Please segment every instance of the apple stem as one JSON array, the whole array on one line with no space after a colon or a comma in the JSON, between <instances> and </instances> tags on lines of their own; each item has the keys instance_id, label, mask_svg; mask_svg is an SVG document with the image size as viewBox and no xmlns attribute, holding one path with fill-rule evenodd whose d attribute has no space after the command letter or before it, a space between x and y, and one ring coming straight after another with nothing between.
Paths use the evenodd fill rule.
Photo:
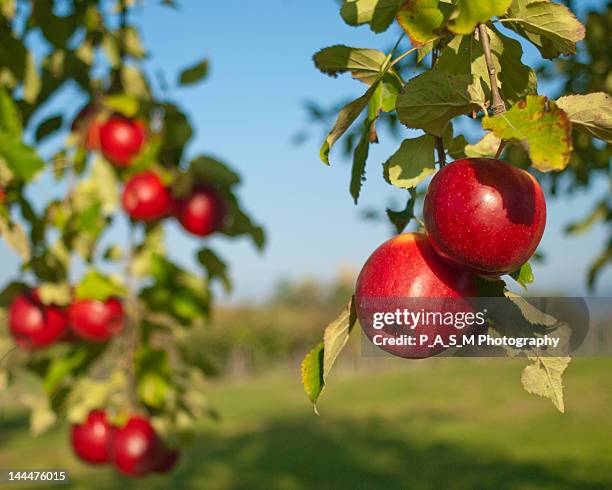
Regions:
<instances>
[{"instance_id":1,"label":"apple stem","mask_svg":"<svg viewBox=\"0 0 612 490\"><path fill-rule=\"evenodd\" d=\"M444 167L446 164L445 151L444 147L443 138L439 136L434 136L435 143L439 161L440 168ZM432 56L431 60L432 68L434 68L437 61L438 55L438 49L435 43L432 50Z\"/></svg>"},{"instance_id":2,"label":"apple stem","mask_svg":"<svg viewBox=\"0 0 612 490\"><path fill-rule=\"evenodd\" d=\"M495 115L506 111L506 107L499 91L496 68L493 61L492 56L487 29L485 24L480 24L478 27L478 35L483 48L486 63L489 75L491 90L491 112Z\"/></svg>"}]
</instances>

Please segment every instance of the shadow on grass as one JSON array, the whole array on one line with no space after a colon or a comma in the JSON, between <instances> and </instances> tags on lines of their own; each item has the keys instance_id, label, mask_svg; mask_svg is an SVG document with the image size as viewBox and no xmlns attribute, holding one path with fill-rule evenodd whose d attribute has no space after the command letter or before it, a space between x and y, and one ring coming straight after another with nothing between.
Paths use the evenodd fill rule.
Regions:
<instances>
[{"instance_id":1,"label":"shadow on grass","mask_svg":"<svg viewBox=\"0 0 612 490\"><path fill-rule=\"evenodd\" d=\"M464 489L516 489L520 488L557 489L591 489L612 488L612 475L605 481L595 479L586 481L569 477L566 464L560 463L552 467L512 461L494 452L474 452L458 445L444 444L422 445L406 439L406 431L398 430L374 419L363 423L340 421L314 425L311 418L297 421L277 422L251 433L234 437L202 439L182 464L172 480L173 484L183 488L264 489Z\"/></svg>"},{"instance_id":2,"label":"shadow on grass","mask_svg":"<svg viewBox=\"0 0 612 490\"><path fill-rule=\"evenodd\" d=\"M136 488L159 489L194 488L209 490L276 490L409 489L413 490L442 489L465 490L480 489L511 490L522 489L574 489L589 490L612 488L612 476L604 471L595 471L591 477L588 468L573 468L571 461L557 461L548 465L510 460L493 448L479 450L449 443L428 443L426 434L411 437L419 427L426 429L428 425L414 420L406 422L405 426L390 425L377 417L362 421L342 420L332 417L319 418L310 417L273 421L254 430L233 435L211 431L200 436L195 446L186 452L177 470L170 476L157 476L139 480L126 480L109 469L80 466L84 470L73 472L73 488ZM26 420L17 417L1 421L0 431L23 431Z\"/></svg>"}]
</instances>

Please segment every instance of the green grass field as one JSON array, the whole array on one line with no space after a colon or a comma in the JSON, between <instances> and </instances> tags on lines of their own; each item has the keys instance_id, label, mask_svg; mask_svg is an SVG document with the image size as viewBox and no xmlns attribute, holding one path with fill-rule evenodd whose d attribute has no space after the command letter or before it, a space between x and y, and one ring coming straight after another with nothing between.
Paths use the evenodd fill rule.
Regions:
<instances>
[{"instance_id":1,"label":"green grass field","mask_svg":"<svg viewBox=\"0 0 612 490\"><path fill-rule=\"evenodd\" d=\"M180 488L265 490L280 489L612 489L612 360L575 359L566 374L566 414L557 413L550 401L529 395L520 387L521 362L504 359L489 360L443 359L415 362L380 360L360 363L358 369L344 365L330 381L320 405L321 417L314 415L300 387L297 369L279 369L261 377L241 381L210 384L211 397L223 415L221 423L203 422L201 434L171 477L153 477L131 483L117 476L112 470L92 468L79 463L69 452L65 426L37 439L29 437L26 417L7 414L0 422L0 468L52 468L69 470L74 488ZM13 488L29 488L24 483Z\"/></svg>"}]
</instances>

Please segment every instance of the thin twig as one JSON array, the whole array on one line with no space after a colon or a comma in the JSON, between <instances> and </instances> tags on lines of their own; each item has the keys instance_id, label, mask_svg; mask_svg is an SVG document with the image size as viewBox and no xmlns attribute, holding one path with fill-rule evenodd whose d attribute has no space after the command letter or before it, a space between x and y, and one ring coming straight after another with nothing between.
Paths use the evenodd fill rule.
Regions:
<instances>
[{"instance_id":1,"label":"thin twig","mask_svg":"<svg viewBox=\"0 0 612 490\"><path fill-rule=\"evenodd\" d=\"M481 23L478 27L478 33L483 49L491 86L491 112L495 115L506 111L506 107L499 91L496 69L493 60L486 25Z\"/></svg>"},{"instance_id":2,"label":"thin twig","mask_svg":"<svg viewBox=\"0 0 612 490\"><path fill-rule=\"evenodd\" d=\"M439 161L441 168L446 165L446 161L444 145L443 138L439 136L434 136L435 143ZM431 64L433 70L437 61L438 55L438 50L435 44L432 50Z\"/></svg>"}]
</instances>

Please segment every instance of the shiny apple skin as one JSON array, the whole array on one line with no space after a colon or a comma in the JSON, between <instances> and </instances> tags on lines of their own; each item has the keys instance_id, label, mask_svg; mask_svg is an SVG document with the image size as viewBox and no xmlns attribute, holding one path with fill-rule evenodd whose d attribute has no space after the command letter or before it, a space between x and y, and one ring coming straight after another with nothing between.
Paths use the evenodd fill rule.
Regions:
<instances>
[{"instance_id":1,"label":"shiny apple skin","mask_svg":"<svg viewBox=\"0 0 612 490\"><path fill-rule=\"evenodd\" d=\"M391 335L389 330L376 330L370 325L372 316L375 311L391 312L403 307L402 299L413 298L439 298L435 300L426 300L419 303L422 307L435 306L452 311L472 311L472 306L462 298L477 297L475 277L468 271L454 267L439 257L432 248L426 235L419 233L406 233L398 235L379 246L367 260L357 279L355 295L357 315L366 334L371 340L376 334ZM381 348L389 353L406 358L425 358L442 352L446 348L438 346L433 348L417 345L413 346L386 346ZM453 334L468 333L459 331L453 327L424 325L419 325L412 331L416 335L424 334L439 335L446 340Z\"/></svg>"},{"instance_id":2,"label":"shiny apple skin","mask_svg":"<svg viewBox=\"0 0 612 490\"><path fill-rule=\"evenodd\" d=\"M146 131L144 125L139 121L116 116L112 116L100 125L98 131L100 144L100 148L105 157L117 167L129 167L133 159L141 150L144 144L146 136Z\"/></svg>"},{"instance_id":3,"label":"shiny apple skin","mask_svg":"<svg viewBox=\"0 0 612 490\"><path fill-rule=\"evenodd\" d=\"M171 195L159 176L155 173L151 171L146 171L133 176L126 184L122 196L122 203L125 211L132 219L144 221L154 221L162 218L168 215L173 208L173 200Z\"/></svg>"},{"instance_id":4,"label":"shiny apple skin","mask_svg":"<svg viewBox=\"0 0 612 490\"><path fill-rule=\"evenodd\" d=\"M179 201L176 205L176 217L184 228L194 235L202 237L209 235L220 229L223 223L226 211L223 199L215 189L208 187L201 187L193 190L189 197Z\"/></svg>"},{"instance_id":5,"label":"shiny apple skin","mask_svg":"<svg viewBox=\"0 0 612 490\"><path fill-rule=\"evenodd\" d=\"M150 423L146 418L138 416L133 416L128 421L124 427L116 429L112 444L111 457L117 469L123 474L130 477L141 477L155 470L160 460L160 452L163 448L163 444Z\"/></svg>"},{"instance_id":6,"label":"shiny apple skin","mask_svg":"<svg viewBox=\"0 0 612 490\"><path fill-rule=\"evenodd\" d=\"M45 305L41 302L37 290L23 292L14 299L9 310L9 329L16 343L22 348L28 350L36 350L48 346L61 339L67 331L68 327L67 315L62 308L51 305Z\"/></svg>"},{"instance_id":7,"label":"shiny apple skin","mask_svg":"<svg viewBox=\"0 0 612 490\"><path fill-rule=\"evenodd\" d=\"M73 301L68 310L69 320L72 331L80 338L88 341L99 342L103 342L108 340L123 329L124 321L124 313L122 303L116 298L110 298L104 302L90 299L78 299Z\"/></svg>"},{"instance_id":8,"label":"shiny apple skin","mask_svg":"<svg viewBox=\"0 0 612 490\"><path fill-rule=\"evenodd\" d=\"M105 412L101 410L93 410L88 416L85 422L79 425L73 425L71 432L71 440L73 449L76 455L82 460L88 463L95 464L100 464L108 462L114 428L107 420Z\"/></svg>"},{"instance_id":9,"label":"shiny apple skin","mask_svg":"<svg viewBox=\"0 0 612 490\"><path fill-rule=\"evenodd\" d=\"M518 270L534 253L543 235L546 222L546 207L545 198L539 183L528 172L498 160L487 158L460 159L441 169L431 181L424 203L424 220L428 235L433 247L442 257L458 266L467 268L480 275L495 277Z\"/></svg>"}]
</instances>

